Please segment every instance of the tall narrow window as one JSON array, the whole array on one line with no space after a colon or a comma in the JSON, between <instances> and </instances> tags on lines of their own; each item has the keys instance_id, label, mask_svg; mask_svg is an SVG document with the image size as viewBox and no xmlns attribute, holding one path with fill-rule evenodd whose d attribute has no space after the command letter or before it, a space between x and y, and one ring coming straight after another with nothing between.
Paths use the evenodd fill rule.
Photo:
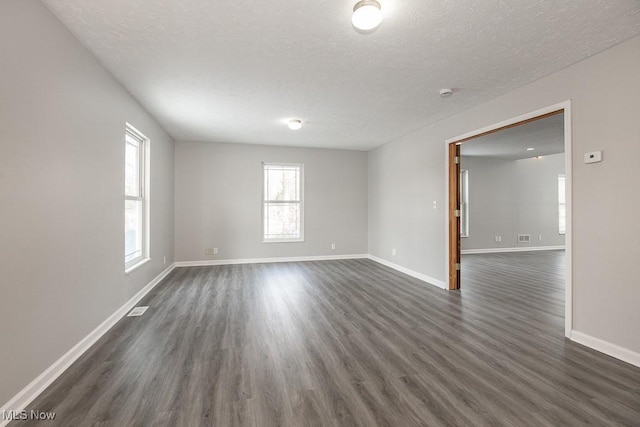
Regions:
<instances>
[{"instance_id":1,"label":"tall narrow window","mask_svg":"<svg viewBox=\"0 0 640 427\"><path fill-rule=\"evenodd\" d=\"M124 210L125 227L124 231L125 245L125 271L129 271L148 259L148 226L149 222L148 191L148 165L146 161L148 150L148 139L134 128L127 123L125 138L125 193Z\"/></svg>"},{"instance_id":2,"label":"tall narrow window","mask_svg":"<svg viewBox=\"0 0 640 427\"><path fill-rule=\"evenodd\" d=\"M558 175L558 194L559 230L559 234L566 234L566 198L565 175L560 174L562 175Z\"/></svg>"},{"instance_id":3,"label":"tall narrow window","mask_svg":"<svg viewBox=\"0 0 640 427\"><path fill-rule=\"evenodd\" d=\"M263 242L299 242L303 240L303 164L279 164L263 163Z\"/></svg>"},{"instance_id":4,"label":"tall narrow window","mask_svg":"<svg viewBox=\"0 0 640 427\"><path fill-rule=\"evenodd\" d=\"M460 175L460 233L461 237L468 237L469 231L469 211L468 204L469 206L468 179L468 170L461 170Z\"/></svg>"}]
</instances>

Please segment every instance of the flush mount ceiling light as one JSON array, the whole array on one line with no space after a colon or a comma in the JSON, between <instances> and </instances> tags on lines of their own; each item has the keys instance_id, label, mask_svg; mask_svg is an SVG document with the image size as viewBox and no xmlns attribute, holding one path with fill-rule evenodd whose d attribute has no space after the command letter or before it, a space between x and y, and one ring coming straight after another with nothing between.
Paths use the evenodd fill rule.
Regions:
<instances>
[{"instance_id":1,"label":"flush mount ceiling light","mask_svg":"<svg viewBox=\"0 0 640 427\"><path fill-rule=\"evenodd\" d=\"M533 151L536 149L532 147L528 147L530 148L526 148L526 151Z\"/></svg>"},{"instance_id":2,"label":"flush mount ceiling light","mask_svg":"<svg viewBox=\"0 0 640 427\"><path fill-rule=\"evenodd\" d=\"M352 23L355 28L366 31L374 29L380 24L382 18L380 2L374 0L360 0L355 5L353 9Z\"/></svg>"},{"instance_id":3,"label":"flush mount ceiling light","mask_svg":"<svg viewBox=\"0 0 640 427\"><path fill-rule=\"evenodd\" d=\"M288 128L292 130L299 130L302 126L302 121L298 119L292 119L288 121Z\"/></svg>"}]
</instances>

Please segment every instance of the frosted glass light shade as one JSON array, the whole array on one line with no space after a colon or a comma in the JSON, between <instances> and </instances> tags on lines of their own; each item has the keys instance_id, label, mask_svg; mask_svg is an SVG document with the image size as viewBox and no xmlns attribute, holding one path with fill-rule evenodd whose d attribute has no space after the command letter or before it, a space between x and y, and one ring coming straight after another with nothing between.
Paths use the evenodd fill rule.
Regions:
<instances>
[{"instance_id":1,"label":"frosted glass light shade","mask_svg":"<svg viewBox=\"0 0 640 427\"><path fill-rule=\"evenodd\" d=\"M370 30L375 28L380 24L382 17L380 3L375 0L360 0L354 6L352 18L352 24L357 28L361 30Z\"/></svg>"},{"instance_id":2,"label":"frosted glass light shade","mask_svg":"<svg viewBox=\"0 0 640 427\"><path fill-rule=\"evenodd\" d=\"M297 119L292 119L288 121L288 125L289 129L293 130L297 130L301 128L302 127L302 123L301 120Z\"/></svg>"}]
</instances>

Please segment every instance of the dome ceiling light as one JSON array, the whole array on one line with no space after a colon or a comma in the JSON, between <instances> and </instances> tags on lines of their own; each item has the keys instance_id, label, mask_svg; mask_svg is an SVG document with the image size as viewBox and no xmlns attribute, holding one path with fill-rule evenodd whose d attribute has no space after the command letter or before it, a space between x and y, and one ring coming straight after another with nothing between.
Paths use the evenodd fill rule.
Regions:
<instances>
[{"instance_id":1,"label":"dome ceiling light","mask_svg":"<svg viewBox=\"0 0 640 427\"><path fill-rule=\"evenodd\" d=\"M353 9L352 22L354 27L360 30L366 31L374 29L380 24L382 18L380 2L373 0L360 0L355 5Z\"/></svg>"},{"instance_id":2,"label":"dome ceiling light","mask_svg":"<svg viewBox=\"0 0 640 427\"><path fill-rule=\"evenodd\" d=\"M288 121L288 128L292 130L299 130L302 126L302 121L298 119L292 119Z\"/></svg>"}]
</instances>

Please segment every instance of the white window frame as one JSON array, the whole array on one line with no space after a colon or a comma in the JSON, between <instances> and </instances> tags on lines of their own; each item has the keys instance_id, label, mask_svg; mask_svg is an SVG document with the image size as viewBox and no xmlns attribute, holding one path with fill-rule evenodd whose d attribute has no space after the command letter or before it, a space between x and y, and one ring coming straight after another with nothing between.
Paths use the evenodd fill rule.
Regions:
<instances>
[{"instance_id":1,"label":"white window frame","mask_svg":"<svg viewBox=\"0 0 640 427\"><path fill-rule=\"evenodd\" d=\"M461 170L460 173L460 235L463 239L469 237L469 188L468 170Z\"/></svg>"},{"instance_id":2,"label":"white window frame","mask_svg":"<svg viewBox=\"0 0 640 427\"><path fill-rule=\"evenodd\" d=\"M291 243L304 242L304 164L298 163L280 163L262 162L262 187L263 191L262 198L262 210L261 214L262 220L262 243ZM265 215L265 208L267 204L278 204L281 203L298 203L300 206L300 238L266 238L265 235L266 230ZM300 200L267 200L265 175L266 168L271 166L290 167L299 167L299 194Z\"/></svg>"},{"instance_id":3,"label":"white window frame","mask_svg":"<svg viewBox=\"0 0 640 427\"><path fill-rule=\"evenodd\" d=\"M566 211L567 213L566 204L567 206L566 199L566 193L567 195L566 186L566 179L564 174L559 174L558 177L558 231L559 235L566 235ZM560 190L561 185L565 186L564 191L564 200L562 200ZM564 209L564 220L562 222L561 213Z\"/></svg>"},{"instance_id":4,"label":"white window frame","mask_svg":"<svg viewBox=\"0 0 640 427\"><path fill-rule=\"evenodd\" d=\"M144 264L150 260L150 195L150 168L149 162L150 140L141 132L129 123L126 123L125 138L125 150L128 143L127 139L131 138L137 142L139 146L139 179L140 191L138 195L130 195L126 194L126 188L124 193L125 205L128 200L142 201L142 236L141 243L142 247L139 256L128 260L125 252L125 273L129 273Z\"/></svg>"}]
</instances>

